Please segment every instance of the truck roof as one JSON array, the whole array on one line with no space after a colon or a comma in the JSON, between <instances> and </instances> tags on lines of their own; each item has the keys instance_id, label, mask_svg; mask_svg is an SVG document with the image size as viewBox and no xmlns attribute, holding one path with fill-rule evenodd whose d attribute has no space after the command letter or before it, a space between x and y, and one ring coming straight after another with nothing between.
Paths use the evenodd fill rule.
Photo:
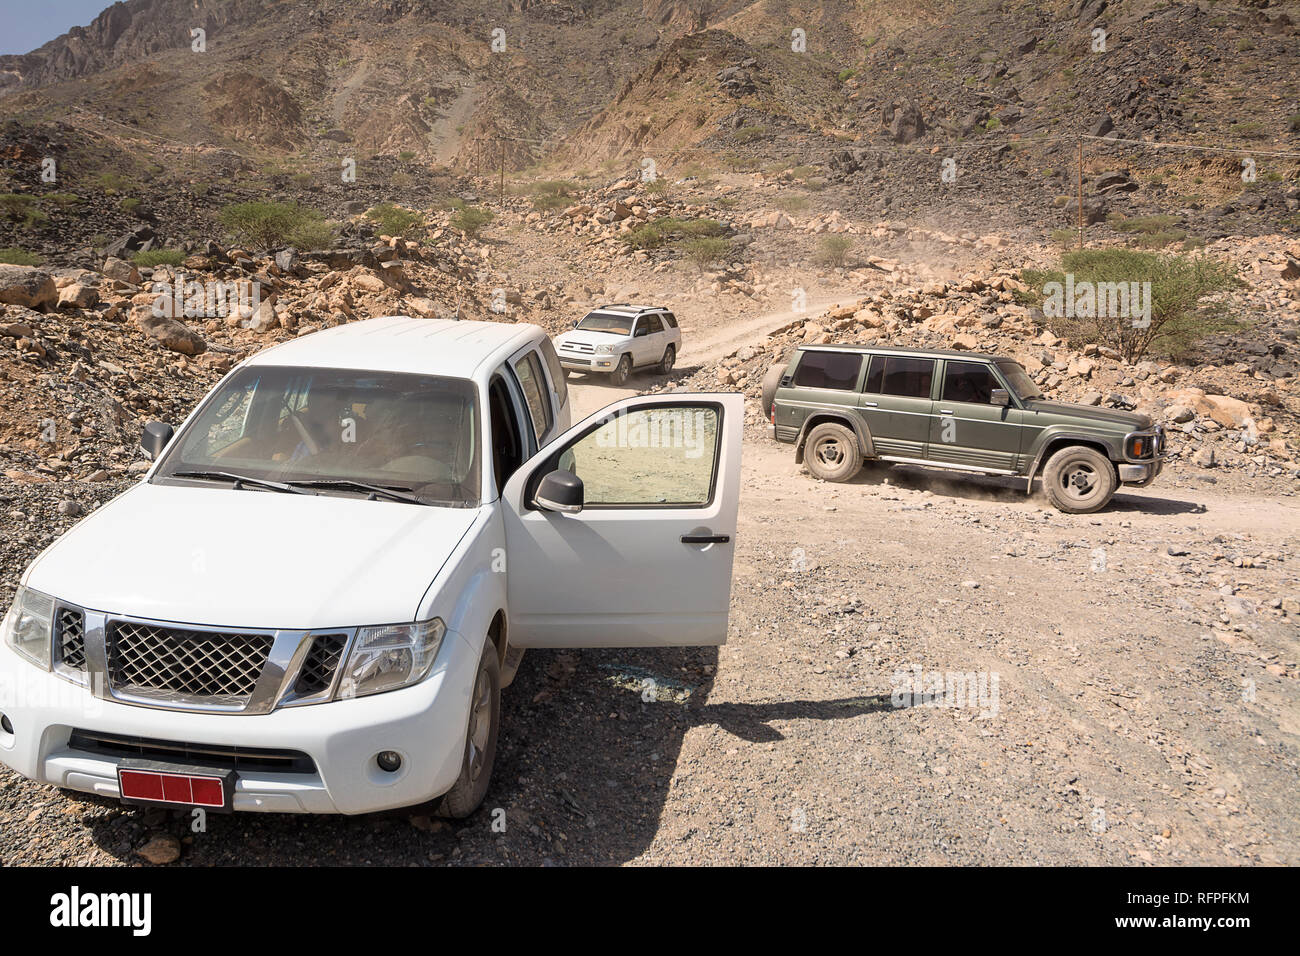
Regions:
<instances>
[{"instance_id":1,"label":"truck roof","mask_svg":"<svg viewBox=\"0 0 1300 956\"><path fill-rule=\"evenodd\" d=\"M545 332L535 325L461 320L388 316L338 326L310 334L261 351L247 360L249 365L278 365L402 372L470 378L481 365L502 360Z\"/></svg>"},{"instance_id":2,"label":"truck roof","mask_svg":"<svg viewBox=\"0 0 1300 956\"><path fill-rule=\"evenodd\" d=\"M928 349L860 344L813 345L813 344L797 346L802 351L848 351L868 353L883 353L922 357L951 358L979 362L989 362L1018 361L1009 356L974 352L960 350Z\"/></svg>"}]
</instances>

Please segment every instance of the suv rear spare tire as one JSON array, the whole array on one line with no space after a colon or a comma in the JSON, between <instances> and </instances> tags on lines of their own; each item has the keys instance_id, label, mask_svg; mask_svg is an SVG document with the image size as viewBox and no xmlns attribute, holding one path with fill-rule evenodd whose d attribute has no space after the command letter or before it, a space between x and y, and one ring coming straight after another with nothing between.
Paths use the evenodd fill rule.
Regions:
<instances>
[{"instance_id":1,"label":"suv rear spare tire","mask_svg":"<svg viewBox=\"0 0 1300 956\"><path fill-rule=\"evenodd\" d=\"M770 420L776 392L780 386L780 382L785 372L786 364L772 366L764 375L761 385L761 408L765 420Z\"/></svg>"},{"instance_id":2,"label":"suv rear spare tire","mask_svg":"<svg viewBox=\"0 0 1300 956\"><path fill-rule=\"evenodd\" d=\"M1114 466L1106 456L1091 447L1076 445L1060 449L1049 458L1043 472L1043 486L1048 498L1057 509L1071 514L1087 514L1099 510L1110 501L1118 485L1118 481Z\"/></svg>"},{"instance_id":3,"label":"suv rear spare tire","mask_svg":"<svg viewBox=\"0 0 1300 956\"><path fill-rule=\"evenodd\" d=\"M826 481L844 482L855 476L863 466L863 458L856 436L851 429L843 425L827 422L814 426L806 438L804 450L804 461L813 476Z\"/></svg>"}]
</instances>

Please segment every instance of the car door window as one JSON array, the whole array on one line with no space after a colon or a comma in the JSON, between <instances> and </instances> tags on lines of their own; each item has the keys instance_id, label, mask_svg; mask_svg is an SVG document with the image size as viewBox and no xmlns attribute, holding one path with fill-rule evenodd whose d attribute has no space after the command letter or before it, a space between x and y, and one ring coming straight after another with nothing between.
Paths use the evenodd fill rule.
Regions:
<instances>
[{"instance_id":1,"label":"car door window","mask_svg":"<svg viewBox=\"0 0 1300 956\"><path fill-rule=\"evenodd\" d=\"M880 393L900 397L929 398L931 393L931 385L934 373L934 360L889 356L885 358Z\"/></svg>"},{"instance_id":2,"label":"car door window","mask_svg":"<svg viewBox=\"0 0 1300 956\"><path fill-rule=\"evenodd\" d=\"M547 396L548 390L536 353L530 352L514 365L515 372L526 402L533 427L536 440L540 444L551 424L551 407Z\"/></svg>"},{"instance_id":3,"label":"car door window","mask_svg":"<svg viewBox=\"0 0 1300 956\"><path fill-rule=\"evenodd\" d=\"M717 474L720 414L717 406L677 406L636 408L615 415L558 451L555 463L565 465L584 482L584 506L704 506L712 501Z\"/></svg>"},{"instance_id":4,"label":"car door window","mask_svg":"<svg viewBox=\"0 0 1300 956\"><path fill-rule=\"evenodd\" d=\"M992 389L1002 387L995 378L989 366L979 363L946 361L942 396L944 401L987 404L991 404Z\"/></svg>"},{"instance_id":5,"label":"car door window","mask_svg":"<svg viewBox=\"0 0 1300 956\"><path fill-rule=\"evenodd\" d=\"M664 324L666 329L675 329L679 326L673 313L664 313L663 318Z\"/></svg>"},{"instance_id":6,"label":"car door window","mask_svg":"<svg viewBox=\"0 0 1300 956\"><path fill-rule=\"evenodd\" d=\"M827 389L850 390L856 387L863 356L858 353L849 353L826 351L807 351L802 354L795 376L794 385L801 387Z\"/></svg>"},{"instance_id":7,"label":"car door window","mask_svg":"<svg viewBox=\"0 0 1300 956\"><path fill-rule=\"evenodd\" d=\"M556 398L557 407L565 405L568 398L566 376L557 354L550 340L544 338L538 345L547 368Z\"/></svg>"}]
</instances>

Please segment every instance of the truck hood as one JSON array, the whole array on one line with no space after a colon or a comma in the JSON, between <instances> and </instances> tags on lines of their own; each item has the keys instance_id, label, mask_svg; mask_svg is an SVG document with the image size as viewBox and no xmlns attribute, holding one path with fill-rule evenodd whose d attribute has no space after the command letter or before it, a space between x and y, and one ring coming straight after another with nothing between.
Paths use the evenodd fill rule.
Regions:
<instances>
[{"instance_id":1,"label":"truck hood","mask_svg":"<svg viewBox=\"0 0 1300 956\"><path fill-rule=\"evenodd\" d=\"M1038 412L1084 419L1101 424L1123 427L1129 432L1149 428L1153 422L1148 416L1116 409L1102 408L1095 406L1038 399L1034 399L1025 403L1027 409Z\"/></svg>"},{"instance_id":2,"label":"truck hood","mask_svg":"<svg viewBox=\"0 0 1300 956\"><path fill-rule=\"evenodd\" d=\"M238 627L304 629L413 621L424 593L479 513L475 508L444 508L333 495L300 495L261 491L140 483L79 523L43 553L27 572L26 585L88 609L182 623Z\"/></svg>"},{"instance_id":3,"label":"truck hood","mask_svg":"<svg viewBox=\"0 0 1300 956\"><path fill-rule=\"evenodd\" d=\"M563 346L575 343L580 343L592 345L610 345L629 338L624 333L589 330L580 330L576 329L561 334L557 339L557 345Z\"/></svg>"}]
</instances>

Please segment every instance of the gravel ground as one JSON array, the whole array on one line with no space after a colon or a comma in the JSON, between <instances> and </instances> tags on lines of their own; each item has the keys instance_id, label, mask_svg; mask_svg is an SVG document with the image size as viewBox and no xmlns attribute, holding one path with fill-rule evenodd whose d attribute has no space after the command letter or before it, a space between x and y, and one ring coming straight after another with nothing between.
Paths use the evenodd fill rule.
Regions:
<instances>
[{"instance_id":1,"label":"gravel ground","mask_svg":"<svg viewBox=\"0 0 1300 956\"><path fill-rule=\"evenodd\" d=\"M179 857L179 865L769 863L978 864L1300 863L1300 825L1294 811L1300 719L1296 638L1300 637L1300 507L1294 498L1233 494L1174 474L1092 516L1064 516L1000 479L953 480L913 469L868 470L847 486L824 485L797 471L786 447L748 443L729 644L720 649L531 652L503 702L504 724L494 782L483 811L461 824L436 820L423 808L364 817L211 816L205 833L191 833L188 817L42 788L0 769L0 864L128 864ZM2 486L4 598L31 557L75 518L57 514L60 500L105 501L121 484L8 484ZM972 672L985 678L983 702L947 708L899 697L916 666L923 675Z\"/></svg>"}]
</instances>

